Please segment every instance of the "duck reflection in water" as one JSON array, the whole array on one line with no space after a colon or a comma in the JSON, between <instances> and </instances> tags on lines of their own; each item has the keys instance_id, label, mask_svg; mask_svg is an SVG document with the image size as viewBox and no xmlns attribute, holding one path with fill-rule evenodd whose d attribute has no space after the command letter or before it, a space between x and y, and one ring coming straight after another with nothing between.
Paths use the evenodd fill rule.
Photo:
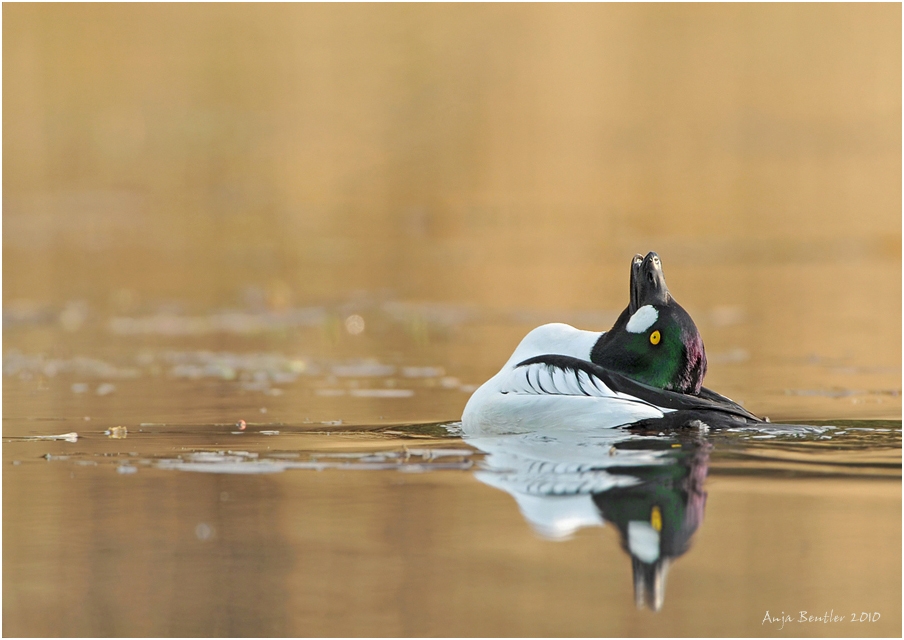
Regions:
<instances>
[{"instance_id":1,"label":"duck reflection in water","mask_svg":"<svg viewBox=\"0 0 904 640\"><path fill-rule=\"evenodd\" d=\"M507 492L515 499L523 516L535 531L543 537L556 540L567 539L582 527L613 525L619 530L623 549L631 556L636 606L659 611L664 603L666 578L671 562L689 550L692 537L702 523L706 496L703 488L711 446L697 431L684 430L672 436L647 436L629 430L615 429L599 431L570 430L559 428L527 434L514 434L464 438L470 443L488 454L476 477L484 483Z\"/></svg>"}]
</instances>

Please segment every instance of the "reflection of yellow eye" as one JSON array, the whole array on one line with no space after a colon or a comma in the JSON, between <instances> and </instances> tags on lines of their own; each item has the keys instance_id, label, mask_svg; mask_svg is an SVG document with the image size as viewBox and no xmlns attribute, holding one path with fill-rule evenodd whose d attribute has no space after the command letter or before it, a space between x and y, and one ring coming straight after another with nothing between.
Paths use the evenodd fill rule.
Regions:
<instances>
[{"instance_id":1,"label":"reflection of yellow eye","mask_svg":"<svg viewBox=\"0 0 904 640\"><path fill-rule=\"evenodd\" d=\"M657 345L660 341L661 336L659 331L657 330L653 332L652 332L649 337L650 341L653 345Z\"/></svg>"},{"instance_id":2,"label":"reflection of yellow eye","mask_svg":"<svg viewBox=\"0 0 904 640\"><path fill-rule=\"evenodd\" d=\"M659 507L654 505L651 512L651 525L654 530L658 532L662 530L662 518L661 511Z\"/></svg>"}]
</instances>

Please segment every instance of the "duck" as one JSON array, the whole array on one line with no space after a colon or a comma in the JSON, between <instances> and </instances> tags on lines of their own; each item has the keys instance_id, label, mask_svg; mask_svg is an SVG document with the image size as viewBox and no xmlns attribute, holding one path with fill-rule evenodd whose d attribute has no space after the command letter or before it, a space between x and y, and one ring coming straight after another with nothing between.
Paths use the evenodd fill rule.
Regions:
<instances>
[{"instance_id":1,"label":"duck","mask_svg":"<svg viewBox=\"0 0 904 640\"><path fill-rule=\"evenodd\" d=\"M707 363L703 340L691 316L680 306L667 287L660 257L653 251L644 256L637 254L631 260L629 302L608 332L585 331L563 323L549 323L533 329L523 338L501 370L473 392L462 413L462 431L471 435L531 432L556 426L575 429L624 427L661 428L728 426L764 422L736 402L703 386Z\"/></svg>"}]
</instances>

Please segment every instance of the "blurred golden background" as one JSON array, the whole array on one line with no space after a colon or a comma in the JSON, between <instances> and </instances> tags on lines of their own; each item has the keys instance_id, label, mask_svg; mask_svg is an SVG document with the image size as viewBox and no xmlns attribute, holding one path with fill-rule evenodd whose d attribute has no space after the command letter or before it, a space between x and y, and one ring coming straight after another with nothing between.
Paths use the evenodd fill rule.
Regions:
<instances>
[{"instance_id":1,"label":"blurred golden background","mask_svg":"<svg viewBox=\"0 0 904 640\"><path fill-rule=\"evenodd\" d=\"M712 354L749 354L740 387L773 378L781 389L788 362L811 359L868 372L868 389L900 391L901 311L901 12L898 4L512 5L376 5L12 4L3 7L3 302L11 311L81 300L100 314L134 314L160 301L176 300L194 310L243 304L243 291L257 287L271 310L341 300L363 291L402 301L437 302L490 310L541 310L544 320L565 319L570 311L619 311L627 302L628 264L634 253L655 250L662 256L671 290L698 321ZM499 367L526 327L518 327L473 353L475 384ZM714 382L736 384L713 365ZM883 410L899 416L900 397Z\"/></svg>"}]
</instances>

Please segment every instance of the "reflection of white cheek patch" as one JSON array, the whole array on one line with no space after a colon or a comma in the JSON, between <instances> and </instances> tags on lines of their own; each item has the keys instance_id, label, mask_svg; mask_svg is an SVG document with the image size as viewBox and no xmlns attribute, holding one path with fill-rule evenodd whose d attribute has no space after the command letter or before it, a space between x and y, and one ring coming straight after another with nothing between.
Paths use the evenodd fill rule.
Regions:
<instances>
[{"instance_id":1,"label":"reflection of white cheek patch","mask_svg":"<svg viewBox=\"0 0 904 640\"><path fill-rule=\"evenodd\" d=\"M658 318L658 310L650 305L646 305L639 308L630 318L626 326L627 331L633 333L642 333L655 323Z\"/></svg>"},{"instance_id":2,"label":"reflection of white cheek patch","mask_svg":"<svg viewBox=\"0 0 904 640\"><path fill-rule=\"evenodd\" d=\"M629 521L627 530L628 536L628 546L631 554L646 563L651 563L657 560L660 555L660 535L649 523L641 521Z\"/></svg>"}]
</instances>

